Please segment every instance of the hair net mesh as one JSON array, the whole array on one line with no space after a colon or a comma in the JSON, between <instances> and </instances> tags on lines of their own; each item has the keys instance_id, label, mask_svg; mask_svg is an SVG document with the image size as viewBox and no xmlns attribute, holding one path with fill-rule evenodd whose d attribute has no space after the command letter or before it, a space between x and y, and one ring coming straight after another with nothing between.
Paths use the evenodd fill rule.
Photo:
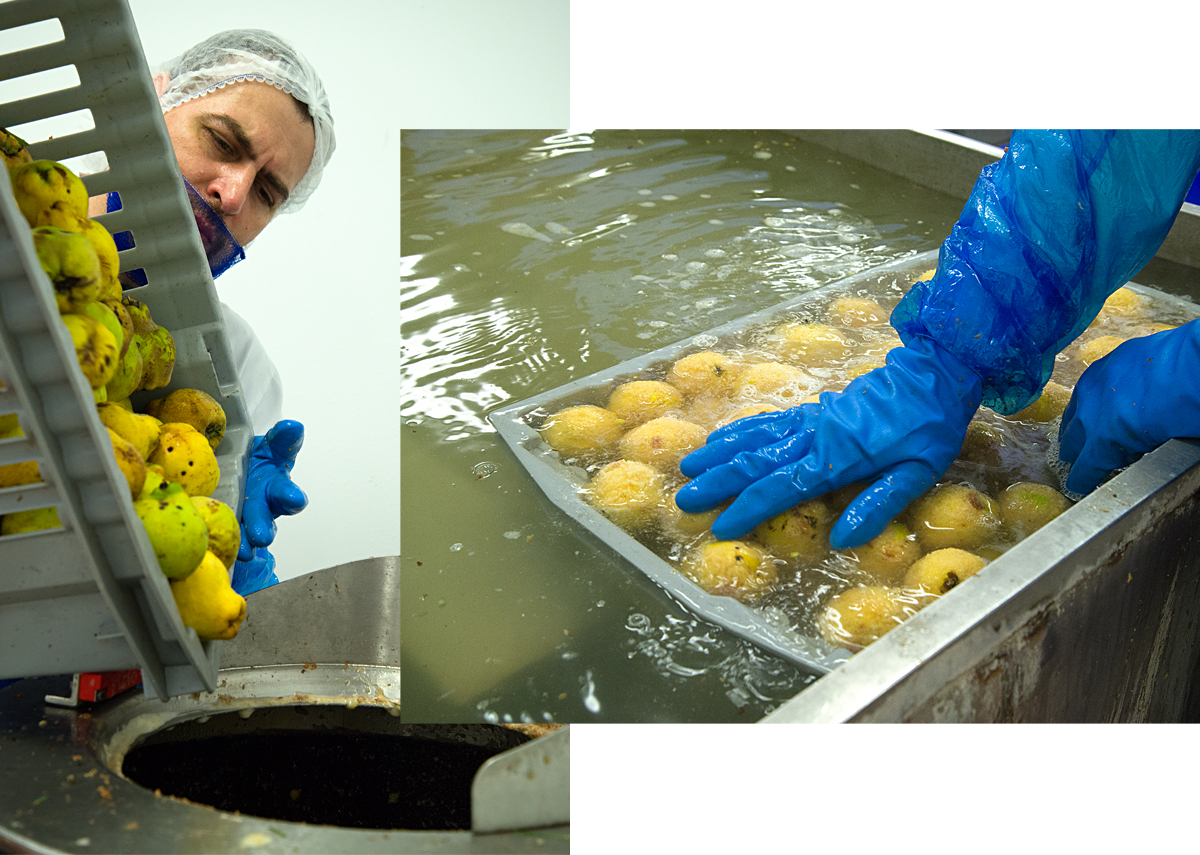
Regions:
<instances>
[{"instance_id":1,"label":"hair net mesh","mask_svg":"<svg viewBox=\"0 0 1200 855\"><path fill-rule=\"evenodd\" d=\"M220 32L199 43L172 60L152 69L152 74L165 73L171 79L159 100L164 113L179 105L230 84L248 80L267 82L288 93L307 106L315 127L315 151L309 167L280 209L280 213L295 211L302 207L317 186L336 145L329 100L314 68L289 41L269 31L253 29L240 29Z\"/></svg>"}]
</instances>

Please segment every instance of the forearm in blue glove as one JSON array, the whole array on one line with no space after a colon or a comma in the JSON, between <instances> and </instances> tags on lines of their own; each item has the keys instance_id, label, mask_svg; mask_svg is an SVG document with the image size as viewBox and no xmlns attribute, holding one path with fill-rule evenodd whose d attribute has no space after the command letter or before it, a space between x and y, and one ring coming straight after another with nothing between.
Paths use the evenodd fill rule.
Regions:
<instances>
[{"instance_id":1,"label":"forearm in blue glove","mask_svg":"<svg viewBox=\"0 0 1200 855\"><path fill-rule=\"evenodd\" d=\"M304 492L292 482L290 474L303 441L303 424L293 420L282 420L269 430L265 436L255 437L247 476L246 491L241 516L244 539L253 547L266 547L273 542L277 530L275 519L280 516L299 513L308 505L308 499Z\"/></svg>"},{"instance_id":2,"label":"forearm in blue glove","mask_svg":"<svg viewBox=\"0 0 1200 855\"><path fill-rule=\"evenodd\" d=\"M983 169L955 226L941 247L935 278L914 285L893 312L891 322L906 343L915 335L938 341L983 378L983 403L1001 413L1014 413L1031 403L1050 377L1056 355L1085 329L1111 293L1128 281L1151 258L1167 234L1200 167L1200 130L1014 130L1005 157Z\"/></svg>"},{"instance_id":3,"label":"forearm in blue glove","mask_svg":"<svg viewBox=\"0 0 1200 855\"><path fill-rule=\"evenodd\" d=\"M742 419L711 434L705 446L684 457L680 471L693 479L677 492L677 505L687 513L708 510L733 495L738 497L717 519L711 529L718 538L733 539L799 503L855 482L869 483L833 527L829 543L836 549L857 548L879 534L893 517L941 477L960 452L967 427L980 403L981 379L948 352L929 340L917 339L909 345L891 350L886 365L853 380L842 393L825 392L818 403Z\"/></svg>"},{"instance_id":4,"label":"forearm in blue glove","mask_svg":"<svg viewBox=\"0 0 1200 855\"><path fill-rule=\"evenodd\" d=\"M1102 359L1093 362L1077 382L1060 426L1060 458L1072 466L1065 486L1068 491L1082 495L1091 491L1112 471L1129 465L1142 455L1174 437L1200 437L1200 321L1193 321L1180 328L1126 341Z\"/></svg>"}]
</instances>

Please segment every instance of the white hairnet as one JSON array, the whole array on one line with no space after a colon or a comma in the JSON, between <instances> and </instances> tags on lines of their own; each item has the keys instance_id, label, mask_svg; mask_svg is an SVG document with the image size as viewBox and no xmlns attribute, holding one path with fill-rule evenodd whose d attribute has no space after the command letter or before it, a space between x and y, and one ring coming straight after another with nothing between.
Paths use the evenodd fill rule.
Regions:
<instances>
[{"instance_id":1,"label":"white hairnet","mask_svg":"<svg viewBox=\"0 0 1200 855\"><path fill-rule=\"evenodd\" d=\"M185 102L232 83L249 80L271 83L306 105L315 127L315 148L311 164L280 210L281 213L299 210L315 189L336 145L328 97L313 67L290 42L269 31L254 29L241 29L221 32L195 45L180 56L152 69L153 74L164 73L171 79L159 99L164 113Z\"/></svg>"}]
</instances>

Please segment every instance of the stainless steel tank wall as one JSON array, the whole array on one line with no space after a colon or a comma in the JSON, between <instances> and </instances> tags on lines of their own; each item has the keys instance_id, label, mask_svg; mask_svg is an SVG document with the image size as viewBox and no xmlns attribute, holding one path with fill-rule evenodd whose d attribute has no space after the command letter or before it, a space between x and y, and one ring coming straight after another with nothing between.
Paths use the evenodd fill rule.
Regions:
<instances>
[{"instance_id":1,"label":"stainless steel tank wall","mask_svg":"<svg viewBox=\"0 0 1200 855\"><path fill-rule=\"evenodd\" d=\"M1084 499L1048 527L1002 556L946 599L933 604L767 717L763 722L1097 722L1186 720L1200 645L1200 560L1196 548L1200 522L1200 442L1175 440L1148 455Z\"/></svg>"},{"instance_id":2,"label":"stainless steel tank wall","mask_svg":"<svg viewBox=\"0 0 1200 855\"><path fill-rule=\"evenodd\" d=\"M1005 554L947 601L935 603L765 718L763 722L858 721L1180 721L1197 717L1192 706L1200 648L1200 565L1194 542L1200 526L1200 443L1176 440L1151 453L1086 498L1042 532ZM981 167L1003 155L999 148L946 131L888 130L882 131L796 130L789 133L965 200ZM1188 268L1200 268L1200 207L1186 204L1157 256Z\"/></svg>"},{"instance_id":3,"label":"stainless steel tank wall","mask_svg":"<svg viewBox=\"0 0 1200 855\"><path fill-rule=\"evenodd\" d=\"M966 200L981 168L1002 156L1003 149L949 131L896 129L864 131L860 130L811 129L785 131L800 139L826 147L931 188ZM1193 267L1200 267L1200 206L1185 203L1180 215L1157 254L1158 258Z\"/></svg>"}]
</instances>

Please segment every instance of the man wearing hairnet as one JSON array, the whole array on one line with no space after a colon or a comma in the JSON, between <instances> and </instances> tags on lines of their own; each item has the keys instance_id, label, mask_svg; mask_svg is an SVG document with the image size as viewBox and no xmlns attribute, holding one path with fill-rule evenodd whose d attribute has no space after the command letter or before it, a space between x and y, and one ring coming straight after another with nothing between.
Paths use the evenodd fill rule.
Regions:
<instances>
[{"instance_id":1,"label":"man wearing hairnet","mask_svg":"<svg viewBox=\"0 0 1200 855\"><path fill-rule=\"evenodd\" d=\"M286 40L268 31L247 29L220 32L151 71L170 138L182 173L214 278L244 257L244 248L279 214L299 210L315 190L336 145L328 98L312 65ZM234 570L233 586L243 595L278 582L268 546L274 540L277 516L297 513L307 505L307 498L289 476L304 436L301 423L282 419L282 385L279 374L247 322L222 303L224 319L242 390L256 432L241 515L242 543ZM120 208L119 194L111 193L101 207L110 211Z\"/></svg>"},{"instance_id":2,"label":"man wearing hairnet","mask_svg":"<svg viewBox=\"0 0 1200 855\"><path fill-rule=\"evenodd\" d=\"M1050 376L1056 355L1085 329L1110 295L1148 263L1166 236L1200 168L1200 131L1014 131L1004 157L982 170L960 218L941 247L935 277L912 286L890 317L904 344L890 351L885 365L854 380L840 393L824 392L817 403L743 419L710 434L707 444L683 459L680 470L692 480L678 492L677 503L683 511L700 512L736 496L711 527L716 537L734 538L800 502L856 482L866 485L833 527L829 541L835 549L858 548L879 534L891 519L942 476L960 452L968 423L981 404L1008 415L1035 401ZM1084 371L1064 412L1059 435L1061 460L1071 467L1064 488L1075 495L1091 491L1110 473L1173 437L1200 437L1200 320L1178 328L1125 342Z\"/></svg>"}]
</instances>

